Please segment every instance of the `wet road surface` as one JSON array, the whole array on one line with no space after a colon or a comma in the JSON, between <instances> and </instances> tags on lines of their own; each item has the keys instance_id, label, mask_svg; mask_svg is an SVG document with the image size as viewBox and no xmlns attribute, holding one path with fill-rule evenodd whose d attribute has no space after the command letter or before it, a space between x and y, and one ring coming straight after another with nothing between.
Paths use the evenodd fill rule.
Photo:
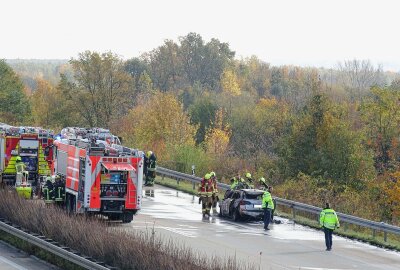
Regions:
<instances>
[{"instance_id":1,"label":"wet road surface","mask_svg":"<svg viewBox=\"0 0 400 270\"><path fill-rule=\"evenodd\" d=\"M271 231L264 231L261 222L241 222L237 223L227 219L214 216L208 219L203 219L201 213L201 207L198 203L198 197L160 186L155 186L154 188L144 187L142 209L131 224L122 225L136 230L150 232L154 229L156 236L189 246L197 252L207 255L217 255L223 257L236 257L238 261L248 262L262 269L307 269L311 270L334 269L381 269L389 270L400 269L400 253L387 250L337 236L333 236L333 251L325 251L324 235L322 231L315 230L281 219L282 224L270 224Z\"/></svg>"},{"instance_id":2,"label":"wet road surface","mask_svg":"<svg viewBox=\"0 0 400 270\"><path fill-rule=\"evenodd\" d=\"M0 242L0 270L39 270L60 269L40 260L35 257L29 255L24 252L17 249L8 245L1 241Z\"/></svg>"}]
</instances>

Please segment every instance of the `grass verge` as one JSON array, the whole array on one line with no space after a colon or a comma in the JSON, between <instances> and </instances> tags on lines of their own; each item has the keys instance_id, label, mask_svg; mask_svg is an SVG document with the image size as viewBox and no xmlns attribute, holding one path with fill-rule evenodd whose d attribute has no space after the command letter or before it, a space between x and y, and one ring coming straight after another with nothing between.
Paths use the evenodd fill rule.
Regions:
<instances>
[{"instance_id":1,"label":"grass verge","mask_svg":"<svg viewBox=\"0 0 400 270\"><path fill-rule=\"evenodd\" d=\"M192 182L182 180L178 183L176 180L165 177L164 178L160 177L156 177L155 182L157 184L171 188L188 193L194 195L198 195L197 186L196 184L195 189L193 189L193 183L190 183Z\"/></svg>"}]
</instances>

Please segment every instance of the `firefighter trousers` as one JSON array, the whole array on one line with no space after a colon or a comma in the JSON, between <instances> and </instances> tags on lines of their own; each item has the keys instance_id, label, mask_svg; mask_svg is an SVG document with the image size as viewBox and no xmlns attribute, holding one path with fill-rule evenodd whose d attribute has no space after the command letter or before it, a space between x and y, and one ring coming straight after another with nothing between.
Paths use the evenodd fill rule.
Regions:
<instances>
[{"instance_id":1,"label":"firefighter trousers","mask_svg":"<svg viewBox=\"0 0 400 270\"><path fill-rule=\"evenodd\" d=\"M206 215L204 214L210 215L210 209L212 205L212 197L210 196L203 196L205 195L201 196L202 208L202 213L204 217Z\"/></svg>"},{"instance_id":2,"label":"firefighter trousers","mask_svg":"<svg viewBox=\"0 0 400 270\"><path fill-rule=\"evenodd\" d=\"M218 194L214 193L212 196L212 209L213 213L217 213L217 208L216 210L217 204L219 200Z\"/></svg>"}]
</instances>

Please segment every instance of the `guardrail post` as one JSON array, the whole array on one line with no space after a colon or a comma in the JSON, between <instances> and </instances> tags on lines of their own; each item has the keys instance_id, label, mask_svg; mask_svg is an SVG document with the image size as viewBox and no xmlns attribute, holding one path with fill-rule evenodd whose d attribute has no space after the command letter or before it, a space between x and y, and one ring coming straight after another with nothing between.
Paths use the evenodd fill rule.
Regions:
<instances>
[{"instance_id":1,"label":"guardrail post","mask_svg":"<svg viewBox=\"0 0 400 270\"><path fill-rule=\"evenodd\" d=\"M295 222L296 216L296 211L294 207L292 206L293 222L294 220Z\"/></svg>"},{"instance_id":2,"label":"guardrail post","mask_svg":"<svg viewBox=\"0 0 400 270\"><path fill-rule=\"evenodd\" d=\"M162 178L163 181L165 176L165 175L163 173Z\"/></svg>"},{"instance_id":3,"label":"guardrail post","mask_svg":"<svg viewBox=\"0 0 400 270\"><path fill-rule=\"evenodd\" d=\"M387 232L385 230L384 235L384 242L387 242Z\"/></svg>"},{"instance_id":4,"label":"guardrail post","mask_svg":"<svg viewBox=\"0 0 400 270\"><path fill-rule=\"evenodd\" d=\"M377 238L376 237L376 229L373 229L372 234L373 239Z\"/></svg>"},{"instance_id":5,"label":"guardrail post","mask_svg":"<svg viewBox=\"0 0 400 270\"><path fill-rule=\"evenodd\" d=\"M177 182L177 185L179 185L180 179L178 178L176 178Z\"/></svg>"},{"instance_id":6,"label":"guardrail post","mask_svg":"<svg viewBox=\"0 0 400 270\"><path fill-rule=\"evenodd\" d=\"M347 232L348 226L348 224L346 222L344 225L344 232Z\"/></svg>"},{"instance_id":7,"label":"guardrail post","mask_svg":"<svg viewBox=\"0 0 400 270\"><path fill-rule=\"evenodd\" d=\"M193 190L195 190L195 182L193 182Z\"/></svg>"}]
</instances>

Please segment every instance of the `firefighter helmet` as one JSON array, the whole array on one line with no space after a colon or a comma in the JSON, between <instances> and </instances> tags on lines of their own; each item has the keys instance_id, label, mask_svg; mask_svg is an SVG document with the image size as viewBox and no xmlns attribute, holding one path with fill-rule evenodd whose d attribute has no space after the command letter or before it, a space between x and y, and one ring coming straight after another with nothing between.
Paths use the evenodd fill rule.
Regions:
<instances>
[{"instance_id":1,"label":"firefighter helmet","mask_svg":"<svg viewBox=\"0 0 400 270\"><path fill-rule=\"evenodd\" d=\"M210 173L211 177L215 177L216 175L217 174L213 171Z\"/></svg>"},{"instance_id":2,"label":"firefighter helmet","mask_svg":"<svg viewBox=\"0 0 400 270\"><path fill-rule=\"evenodd\" d=\"M250 173L248 173L250 172L246 173L246 177L249 178L251 178L252 177Z\"/></svg>"},{"instance_id":3,"label":"firefighter helmet","mask_svg":"<svg viewBox=\"0 0 400 270\"><path fill-rule=\"evenodd\" d=\"M152 151L148 151L146 155L148 158L154 153Z\"/></svg>"},{"instance_id":4,"label":"firefighter helmet","mask_svg":"<svg viewBox=\"0 0 400 270\"><path fill-rule=\"evenodd\" d=\"M265 184L266 182L264 177L261 177L259 180L260 183Z\"/></svg>"},{"instance_id":5,"label":"firefighter helmet","mask_svg":"<svg viewBox=\"0 0 400 270\"><path fill-rule=\"evenodd\" d=\"M16 157L16 162L21 162L22 160L23 159L19 156Z\"/></svg>"},{"instance_id":6,"label":"firefighter helmet","mask_svg":"<svg viewBox=\"0 0 400 270\"><path fill-rule=\"evenodd\" d=\"M204 178L207 180L209 180L211 178L211 174L207 173L209 174L206 174Z\"/></svg>"}]
</instances>

